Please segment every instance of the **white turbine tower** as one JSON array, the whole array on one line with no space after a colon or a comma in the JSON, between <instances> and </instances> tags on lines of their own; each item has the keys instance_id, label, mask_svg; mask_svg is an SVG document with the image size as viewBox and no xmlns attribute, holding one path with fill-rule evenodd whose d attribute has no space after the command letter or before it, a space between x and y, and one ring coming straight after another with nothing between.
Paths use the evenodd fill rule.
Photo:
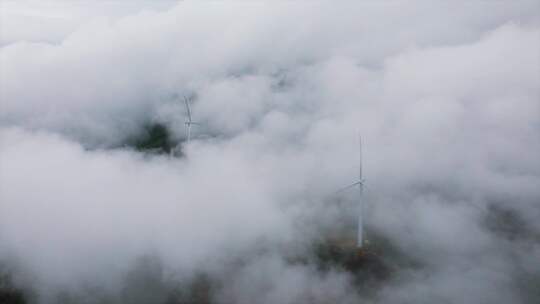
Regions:
<instances>
[{"instance_id":1,"label":"white turbine tower","mask_svg":"<svg viewBox=\"0 0 540 304\"><path fill-rule=\"evenodd\" d=\"M339 192L346 190L350 188L358 186L359 190L358 210L359 214L358 215L357 238L357 247L362 249L363 243L363 210L364 212L362 197L365 179L363 179L362 170L362 140L360 135L359 142L359 178L353 183L343 188L338 191Z\"/></svg>"},{"instance_id":2,"label":"white turbine tower","mask_svg":"<svg viewBox=\"0 0 540 304\"><path fill-rule=\"evenodd\" d=\"M184 96L184 101L186 106L187 114L188 115L187 120L185 123L187 130L187 140L188 144L189 144L191 136L191 126L194 125L199 125L199 123L195 122L192 120L192 116L190 104L188 99Z\"/></svg>"}]
</instances>

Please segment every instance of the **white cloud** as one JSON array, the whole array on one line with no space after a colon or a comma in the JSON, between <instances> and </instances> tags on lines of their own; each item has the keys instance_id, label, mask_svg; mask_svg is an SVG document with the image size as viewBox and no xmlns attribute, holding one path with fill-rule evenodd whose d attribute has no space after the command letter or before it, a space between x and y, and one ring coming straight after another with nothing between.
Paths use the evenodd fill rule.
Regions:
<instances>
[{"instance_id":1,"label":"white cloud","mask_svg":"<svg viewBox=\"0 0 540 304\"><path fill-rule=\"evenodd\" d=\"M391 2L382 4L262 3L247 4L182 2L165 11L150 11L145 3L131 7L98 4L75 24L44 22L42 18L83 11L84 5L31 8L44 30L36 38L32 24L18 32L11 26L0 50L0 249L0 260L16 260L25 279L33 277L44 302L64 285L80 286L82 281L106 282L115 287L141 255L155 254L167 270L182 277L204 269L223 282L216 301L281 303L286 302L351 302L367 297L376 302L402 302L501 303L524 301L520 294L535 296L533 290L511 284L516 280L538 280L538 263L526 253L538 252L540 179L539 141L540 115L540 35L538 5L535 1L510 2L418 3ZM341 209L328 194L356 178L359 129L363 134L368 231L387 240L400 254L390 261L396 273L369 295L356 288L350 275L336 269L326 273L315 270L313 264L290 265L288 248L305 254L322 226L339 225L354 218L354 194L343 194L345 206ZM151 157L119 147L153 121L171 127L175 141L185 137L182 95L193 97L194 119L203 124L193 130L194 137L183 158ZM226 266L245 256L246 262L232 270ZM10 3L15 25L21 8ZM404 265L402 259L416 261L417 268ZM250 256L260 246L265 254Z\"/></svg>"}]
</instances>

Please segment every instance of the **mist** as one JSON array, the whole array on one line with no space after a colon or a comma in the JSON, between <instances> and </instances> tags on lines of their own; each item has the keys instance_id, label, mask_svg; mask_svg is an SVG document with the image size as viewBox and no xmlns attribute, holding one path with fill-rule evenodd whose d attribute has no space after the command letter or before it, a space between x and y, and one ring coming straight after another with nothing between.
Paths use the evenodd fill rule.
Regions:
<instances>
[{"instance_id":1,"label":"mist","mask_svg":"<svg viewBox=\"0 0 540 304\"><path fill-rule=\"evenodd\" d=\"M0 302L13 303L537 303L540 298L540 5L537 1L395 2L324 3L148 1L122 2L5 1L1 3L0 66ZM359 211L357 190L335 192L358 179L359 134L362 138L362 167L366 185L361 197L364 207ZM359 253L354 246L357 216L361 211L365 226L366 249ZM185 99L191 106L194 124L187 142Z\"/></svg>"}]
</instances>

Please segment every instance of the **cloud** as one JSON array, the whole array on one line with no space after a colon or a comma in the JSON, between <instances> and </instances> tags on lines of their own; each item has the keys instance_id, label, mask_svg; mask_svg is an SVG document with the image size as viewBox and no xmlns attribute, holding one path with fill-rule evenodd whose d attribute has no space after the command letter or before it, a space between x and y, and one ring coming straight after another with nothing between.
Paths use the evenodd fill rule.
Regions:
<instances>
[{"instance_id":1,"label":"cloud","mask_svg":"<svg viewBox=\"0 0 540 304\"><path fill-rule=\"evenodd\" d=\"M534 286L540 279L539 262L530 257L540 251L540 190L539 130L540 126L540 34L538 4L533 1L451 4L419 2L410 4L396 3L375 4L267 3L244 4L183 2L165 11L149 11L145 5L105 13L98 4L78 26L59 25L34 39L12 30L0 49L0 262L13 266L17 284L36 293L37 302L54 303L65 290L88 300L93 286L118 303L137 288L128 286L149 273L160 295L197 278L200 273L208 274L214 303L252 303L399 302L497 303L526 302L539 297ZM356 193L331 194L357 177L358 130L364 141L364 172L369 184L364 194L367 237L391 275L379 282L368 268L320 267L314 246L339 229L351 230L358 210ZM125 146L151 123L164 125L182 150L183 157L143 154ZM190 145L185 144L183 96L191 98L196 125ZM145 255L156 259L158 263L134 272ZM372 289L357 282L364 273Z\"/></svg>"}]
</instances>

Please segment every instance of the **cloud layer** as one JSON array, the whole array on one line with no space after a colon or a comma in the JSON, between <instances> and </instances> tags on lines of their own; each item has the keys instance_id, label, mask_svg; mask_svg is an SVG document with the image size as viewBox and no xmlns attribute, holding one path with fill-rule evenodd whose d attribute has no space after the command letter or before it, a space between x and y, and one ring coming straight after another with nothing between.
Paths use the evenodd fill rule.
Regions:
<instances>
[{"instance_id":1,"label":"cloud layer","mask_svg":"<svg viewBox=\"0 0 540 304\"><path fill-rule=\"evenodd\" d=\"M130 272L148 255L158 261L150 266L168 289L205 273L213 285L213 303L352 303L362 300L371 303L533 303L539 299L540 239L540 136L540 10L536 1L446 4L421 2L375 4L267 3L246 4L181 2L167 9L125 9L106 14L100 10L76 24L48 30L47 20L38 38L10 27L0 53L0 263L10 266L17 285L31 291L37 303L57 303L63 291L91 303L126 302ZM356 277L369 271L362 268L352 271L338 267L320 270L312 246L337 228L354 222L356 193L331 194L356 178L358 167L358 131L364 140L364 172L369 184L364 197L368 240L384 245L379 253L392 272L381 284L359 286ZM144 154L124 146L151 124L162 124L169 129L173 140L182 146L183 157ZM202 124L193 128L193 141L185 143L183 95L192 98L194 119ZM100 293L107 301L91 296Z\"/></svg>"}]
</instances>

